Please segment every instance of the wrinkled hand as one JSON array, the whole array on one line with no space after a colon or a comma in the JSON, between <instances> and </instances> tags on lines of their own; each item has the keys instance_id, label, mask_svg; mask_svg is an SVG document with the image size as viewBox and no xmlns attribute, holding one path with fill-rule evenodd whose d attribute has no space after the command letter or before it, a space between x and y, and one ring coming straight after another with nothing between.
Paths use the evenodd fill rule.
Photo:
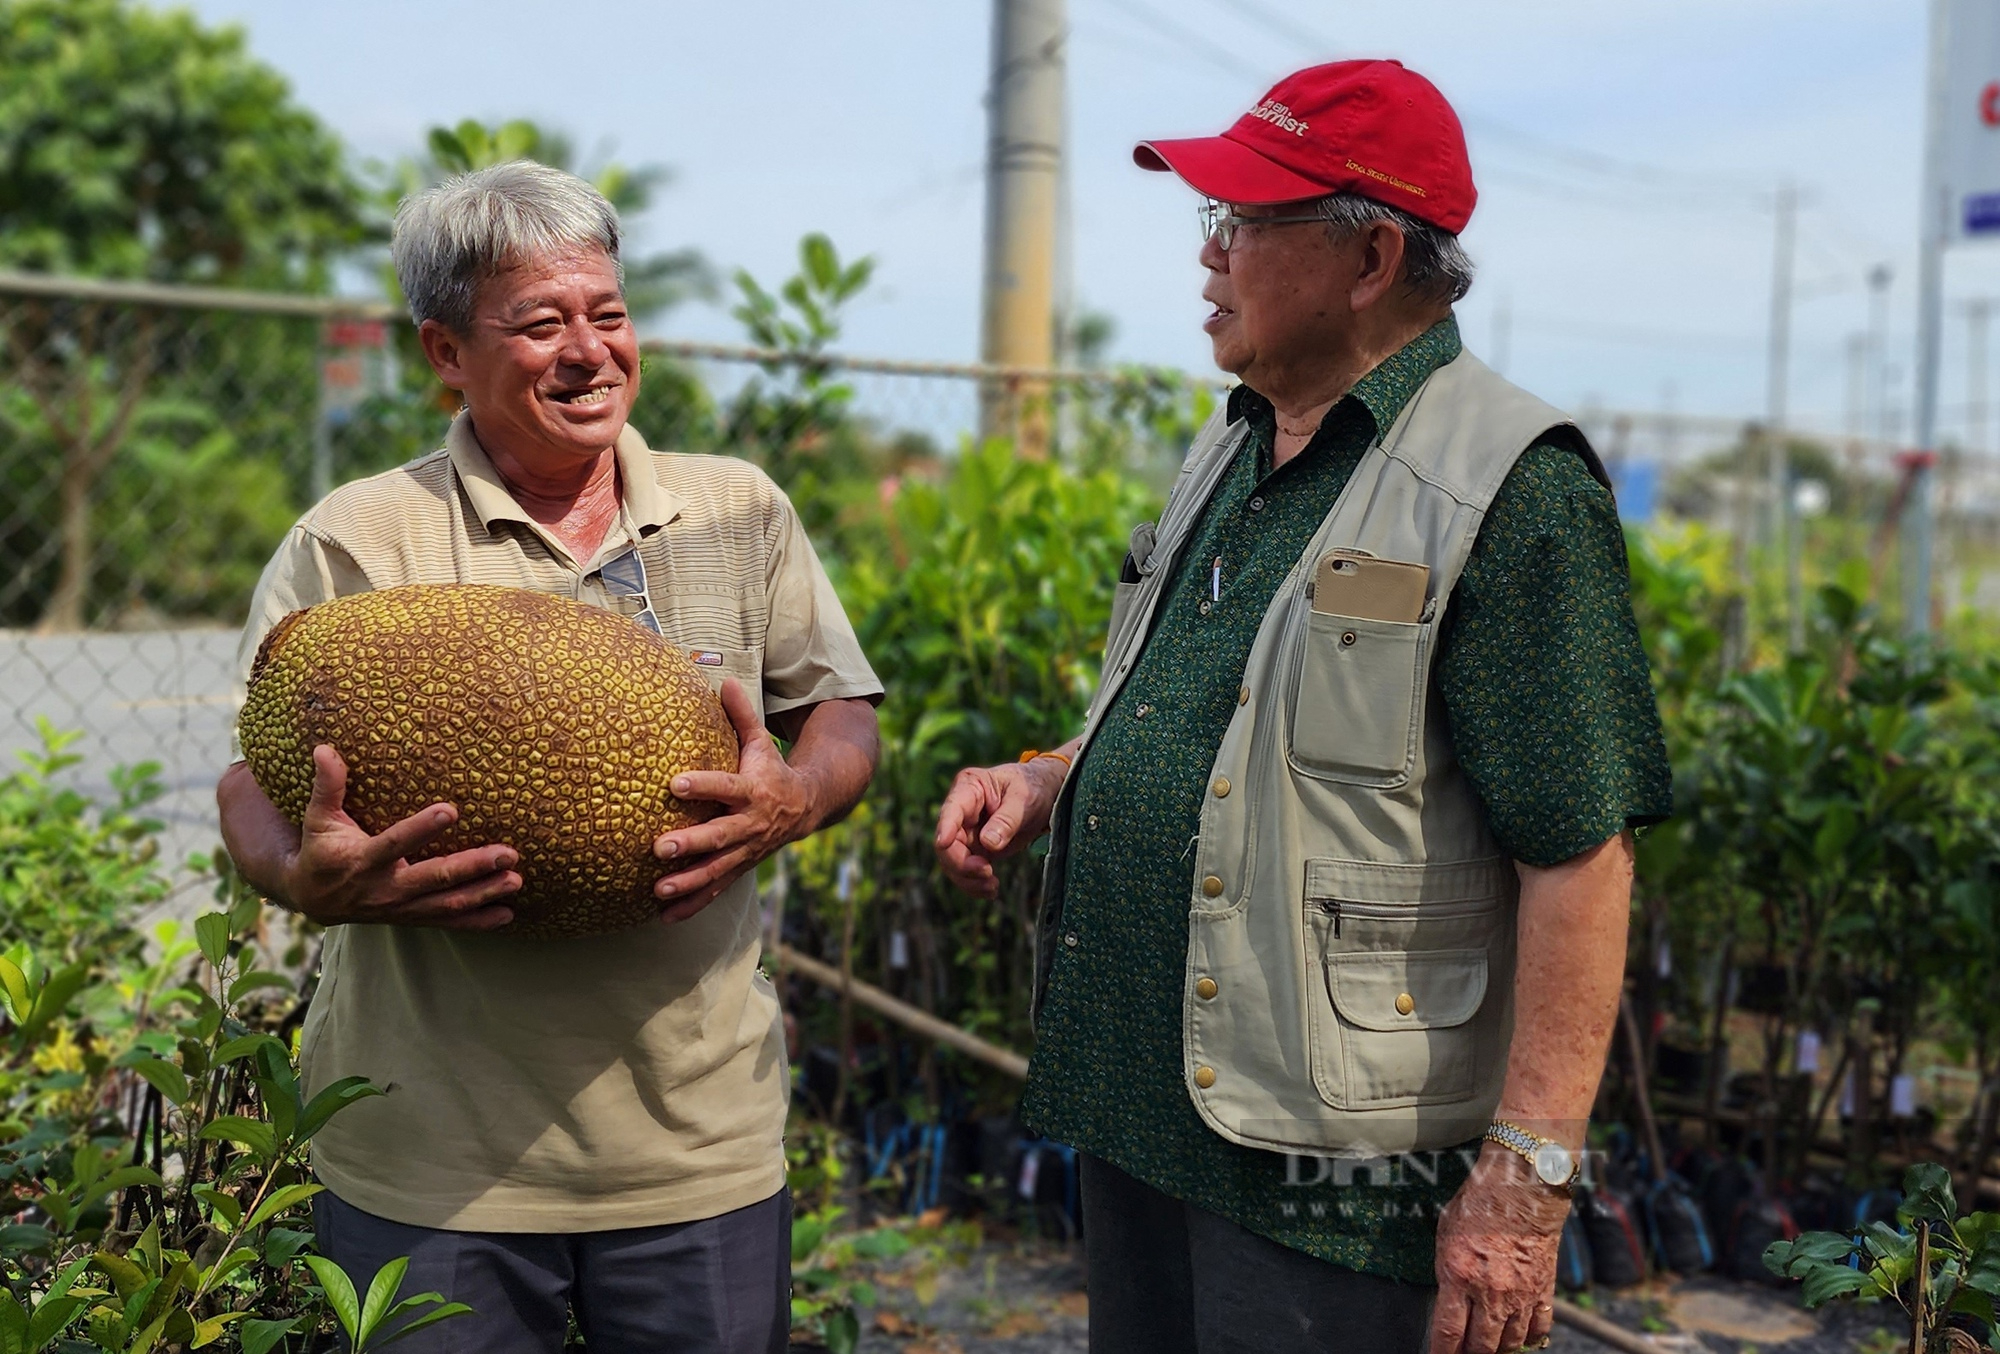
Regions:
<instances>
[{"instance_id":1,"label":"wrinkled hand","mask_svg":"<svg viewBox=\"0 0 2000 1354\"><path fill-rule=\"evenodd\" d=\"M993 862L1024 849L1047 829L1067 768L1056 758L1039 758L1031 762L961 770L941 807L933 846L948 878L965 892L990 900L997 896L998 884Z\"/></svg>"},{"instance_id":2,"label":"wrinkled hand","mask_svg":"<svg viewBox=\"0 0 2000 1354\"><path fill-rule=\"evenodd\" d=\"M371 837L344 809L347 768L334 747L321 745L314 748L314 781L295 845L283 853L282 865L284 897L294 909L325 926L363 922L489 931L514 919L506 900L522 886L521 876L513 871L519 857L509 845L488 845L413 863L408 859L459 819L452 804L433 804Z\"/></svg>"},{"instance_id":3,"label":"wrinkled hand","mask_svg":"<svg viewBox=\"0 0 2000 1354\"><path fill-rule=\"evenodd\" d=\"M663 902L661 918L674 922L698 913L744 874L780 848L812 833L814 794L807 779L787 763L740 684L732 678L724 682L720 698L741 742L738 772L689 772L675 778L671 790L680 800L718 802L729 811L706 822L663 834L655 842L655 855L681 868L660 878L654 891Z\"/></svg>"},{"instance_id":4,"label":"wrinkled hand","mask_svg":"<svg viewBox=\"0 0 2000 1354\"><path fill-rule=\"evenodd\" d=\"M1551 1331L1558 1246L1570 1202L1564 1194L1539 1182L1522 1156L1488 1142L1467 1181L1442 1212L1437 1231L1436 1273L1439 1284L1428 1345L1429 1354L1504 1354L1540 1344Z\"/></svg>"}]
</instances>

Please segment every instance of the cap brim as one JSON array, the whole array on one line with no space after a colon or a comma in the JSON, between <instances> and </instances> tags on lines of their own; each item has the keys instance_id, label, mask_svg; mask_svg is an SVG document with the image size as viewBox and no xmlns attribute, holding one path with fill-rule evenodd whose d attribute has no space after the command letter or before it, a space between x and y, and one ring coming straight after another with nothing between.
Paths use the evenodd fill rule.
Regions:
<instances>
[{"instance_id":1,"label":"cap brim","mask_svg":"<svg viewBox=\"0 0 2000 1354\"><path fill-rule=\"evenodd\" d=\"M1134 162L1144 169L1173 172L1197 191L1216 200L1240 204L1272 204L1325 196L1335 189L1291 171L1227 136L1140 142L1133 151Z\"/></svg>"}]
</instances>

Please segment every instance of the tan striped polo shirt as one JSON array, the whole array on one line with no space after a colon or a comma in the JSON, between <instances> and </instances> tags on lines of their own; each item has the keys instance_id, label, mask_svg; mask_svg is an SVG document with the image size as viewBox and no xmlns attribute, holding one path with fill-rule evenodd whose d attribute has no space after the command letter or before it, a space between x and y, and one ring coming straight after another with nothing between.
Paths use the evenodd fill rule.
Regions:
<instances>
[{"instance_id":1,"label":"tan striped polo shirt","mask_svg":"<svg viewBox=\"0 0 2000 1354\"><path fill-rule=\"evenodd\" d=\"M789 1081L779 1005L759 966L759 927L753 879L746 878L692 919L596 937L551 941L404 927L345 925L327 932L321 981L304 1026L302 1060L310 1090L359 1074L390 1090L341 1112L313 1141L319 1179L347 1203L399 1223L463 1230L557 1232L608 1230L707 1218L768 1198L784 1183L782 1140ZM736 674L767 713L882 692L789 500L759 469L726 457L653 453L629 427L616 445L623 511L593 560L580 561L515 503L461 413L439 452L339 489L299 520L262 574L239 655L243 676L265 632L288 612L338 595L419 582L501 583L612 605L598 571L637 540L663 637L701 655L713 684Z\"/></svg>"}]
</instances>

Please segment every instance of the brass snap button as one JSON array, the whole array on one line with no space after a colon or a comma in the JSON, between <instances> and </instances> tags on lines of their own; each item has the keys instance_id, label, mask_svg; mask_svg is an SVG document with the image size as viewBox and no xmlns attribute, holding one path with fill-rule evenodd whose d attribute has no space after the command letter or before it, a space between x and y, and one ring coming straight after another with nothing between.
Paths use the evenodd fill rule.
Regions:
<instances>
[{"instance_id":1,"label":"brass snap button","mask_svg":"<svg viewBox=\"0 0 2000 1354\"><path fill-rule=\"evenodd\" d=\"M1094 831L1098 829L1099 825L1099 820L1098 816L1093 814L1088 816L1086 820L1087 826L1089 830Z\"/></svg>"},{"instance_id":2,"label":"brass snap button","mask_svg":"<svg viewBox=\"0 0 2000 1354\"><path fill-rule=\"evenodd\" d=\"M1226 777L1216 777L1212 785L1213 794L1218 798L1224 798L1230 794L1232 787L1231 781Z\"/></svg>"},{"instance_id":3,"label":"brass snap button","mask_svg":"<svg viewBox=\"0 0 2000 1354\"><path fill-rule=\"evenodd\" d=\"M1250 698L1250 690L1247 685L1239 687L1238 702L1239 706L1247 704Z\"/></svg>"},{"instance_id":4,"label":"brass snap button","mask_svg":"<svg viewBox=\"0 0 2000 1354\"><path fill-rule=\"evenodd\" d=\"M1217 994L1219 989L1217 984L1212 978L1202 977L1195 983L1195 992L1198 998L1205 1000L1213 999Z\"/></svg>"},{"instance_id":5,"label":"brass snap button","mask_svg":"<svg viewBox=\"0 0 2000 1354\"><path fill-rule=\"evenodd\" d=\"M1213 1068L1208 1066L1201 1066L1196 1069L1194 1076L1195 1084L1202 1089L1209 1089L1215 1084L1216 1074Z\"/></svg>"},{"instance_id":6,"label":"brass snap button","mask_svg":"<svg viewBox=\"0 0 2000 1354\"><path fill-rule=\"evenodd\" d=\"M1394 1005L1398 1014L1405 1016L1411 1015L1414 1009L1414 998L1406 992L1398 995L1395 1000Z\"/></svg>"},{"instance_id":7,"label":"brass snap button","mask_svg":"<svg viewBox=\"0 0 2000 1354\"><path fill-rule=\"evenodd\" d=\"M1199 602L1198 607L1199 614L1206 616L1210 614L1212 607L1211 603L1208 599L1204 599Z\"/></svg>"},{"instance_id":8,"label":"brass snap button","mask_svg":"<svg viewBox=\"0 0 2000 1354\"><path fill-rule=\"evenodd\" d=\"M1220 895L1224 889L1223 881L1218 876L1210 875L1203 879L1201 886L1203 894L1211 899Z\"/></svg>"},{"instance_id":9,"label":"brass snap button","mask_svg":"<svg viewBox=\"0 0 2000 1354\"><path fill-rule=\"evenodd\" d=\"M1079 939L1076 933L1070 932L1065 935L1064 940L1065 945L1072 948L1076 947L1079 943Z\"/></svg>"}]
</instances>

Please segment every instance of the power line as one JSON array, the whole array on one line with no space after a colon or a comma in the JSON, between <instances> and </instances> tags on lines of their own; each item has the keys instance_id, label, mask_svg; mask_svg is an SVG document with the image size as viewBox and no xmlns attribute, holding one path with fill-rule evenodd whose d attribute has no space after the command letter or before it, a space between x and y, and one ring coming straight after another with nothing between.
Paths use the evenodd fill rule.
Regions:
<instances>
[{"instance_id":1,"label":"power line","mask_svg":"<svg viewBox=\"0 0 2000 1354\"><path fill-rule=\"evenodd\" d=\"M1482 114L1461 114L1467 124L1548 158L1597 175L1682 192L1692 190L1756 201L1769 206L1775 194L1746 178L1696 172L1632 161L1559 142L1515 127ZM1215 0L1282 39L1319 54L1330 55L1338 50L1326 37L1256 0Z\"/></svg>"}]
</instances>

